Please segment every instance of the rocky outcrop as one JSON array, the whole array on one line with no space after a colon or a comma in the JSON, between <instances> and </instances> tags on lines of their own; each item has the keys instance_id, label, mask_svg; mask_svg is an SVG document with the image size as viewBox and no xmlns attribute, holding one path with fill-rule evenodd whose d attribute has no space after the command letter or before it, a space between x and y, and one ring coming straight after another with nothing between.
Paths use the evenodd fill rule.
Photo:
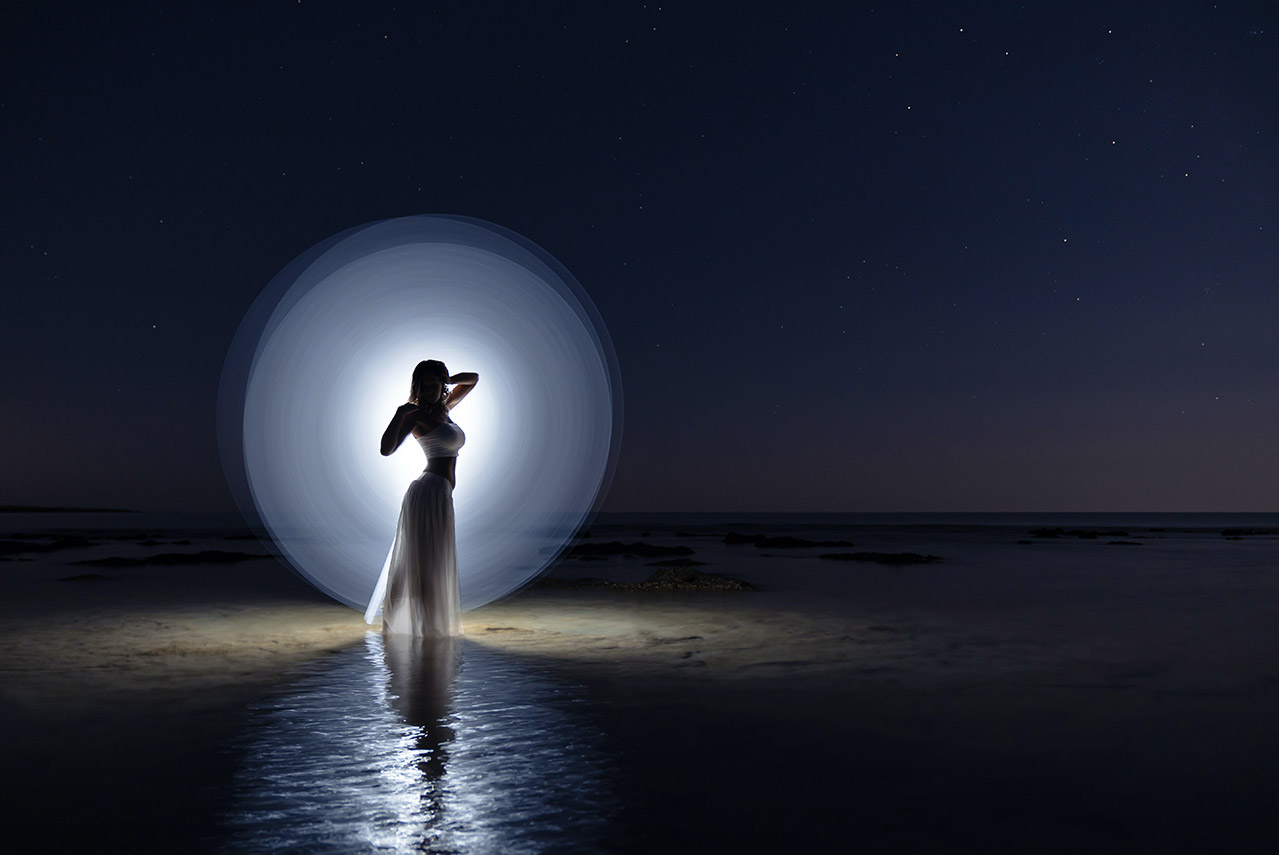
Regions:
<instances>
[{"instance_id":1,"label":"rocky outcrop","mask_svg":"<svg viewBox=\"0 0 1279 855\"><path fill-rule=\"evenodd\" d=\"M616 555L634 555L642 557L655 557L685 555L692 555L695 550L684 546L663 546L640 542L624 543L614 541L602 543L579 543L568 548L564 554L569 557Z\"/></svg>"},{"instance_id":2,"label":"rocky outcrop","mask_svg":"<svg viewBox=\"0 0 1279 855\"><path fill-rule=\"evenodd\" d=\"M568 579L540 578L530 584L529 588L556 590L571 589L605 589L634 592L721 591L754 591L754 587L743 580L723 575L706 573L688 566L664 567L656 570L648 580L641 582L620 582L591 578Z\"/></svg>"},{"instance_id":3,"label":"rocky outcrop","mask_svg":"<svg viewBox=\"0 0 1279 855\"><path fill-rule=\"evenodd\" d=\"M1029 531L1030 536L1038 538L1050 538L1073 537L1081 539L1095 539L1101 536L1116 537L1126 537L1130 535L1127 531L1102 529L1097 530L1075 529L1068 530L1061 527L1053 528L1040 528Z\"/></svg>"},{"instance_id":4,"label":"rocky outcrop","mask_svg":"<svg viewBox=\"0 0 1279 855\"><path fill-rule=\"evenodd\" d=\"M827 553L819 555L819 558L830 560L875 563L889 565L903 565L937 563L943 560L940 556L912 553L854 552L856 553Z\"/></svg>"},{"instance_id":5,"label":"rocky outcrop","mask_svg":"<svg viewBox=\"0 0 1279 855\"><path fill-rule=\"evenodd\" d=\"M137 558L117 556L73 562L73 564L106 567L133 567L151 565L173 565L222 564L250 560L268 559L275 557L266 553L254 553L232 552L206 550L195 553L168 553Z\"/></svg>"},{"instance_id":6,"label":"rocky outcrop","mask_svg":"<svg viewBox=\"0 0 1279 855\"><path fill-rule=\"evenodd\" d=\"M732 545L748 543L760 548L846 547L853 547L854 543L847 541L817 541L787 536L778 536L772 537L761 534L748 535L730 531L723 538L723 543Z\"/></svg>"}]
</instances>

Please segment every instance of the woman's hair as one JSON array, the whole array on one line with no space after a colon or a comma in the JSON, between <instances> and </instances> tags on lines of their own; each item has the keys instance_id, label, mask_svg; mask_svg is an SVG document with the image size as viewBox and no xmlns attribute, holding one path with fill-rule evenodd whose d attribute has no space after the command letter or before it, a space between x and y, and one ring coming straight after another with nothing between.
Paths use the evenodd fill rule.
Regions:
<instances>
[{"instance_id":1,"label":"woman's hair","mask_svg":"<svg viewBox=\"0 0 1279 855\"><path fill-rule=\"evenodd\" d=\"M437 360L425 360L418 363L413 372L409 397L410 402L416 404L432 416L444 419L448 415L443 403L448 393L447 382L450 375L444 363ZM433 380L441 383L442 391L440 399L436 401L427 401L421 400L422 389L425 384Z\"/></svg>"}]
</instances>

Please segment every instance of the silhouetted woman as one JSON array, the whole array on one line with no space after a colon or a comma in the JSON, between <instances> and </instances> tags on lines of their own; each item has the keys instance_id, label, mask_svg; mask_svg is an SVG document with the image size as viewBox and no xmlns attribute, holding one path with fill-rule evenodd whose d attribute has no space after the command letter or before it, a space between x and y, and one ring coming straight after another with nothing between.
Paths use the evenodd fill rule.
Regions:
<instances>
[{"instance_id":1,"label":"silhouetted woman","mask_svg":"<svg viewBox=\"0 0 1279 855\"><path fill-rule=\"evenodd\" d=\"M466 372L451 376L442 362L427 359L414 368L408 403L400 405L381 439L381 454L392 454L411 432L428 457L425 470L408 488L403 499L395 537L385 569L385 595L381 600L384 632L421 637L444 637L461 635L460 602L452 494L457 454L466 439L461 429L449 418L449 411L477 384L479 375ZM374 614L378 596L376 592L367 615Z\"/></svg>"}]
</instances>

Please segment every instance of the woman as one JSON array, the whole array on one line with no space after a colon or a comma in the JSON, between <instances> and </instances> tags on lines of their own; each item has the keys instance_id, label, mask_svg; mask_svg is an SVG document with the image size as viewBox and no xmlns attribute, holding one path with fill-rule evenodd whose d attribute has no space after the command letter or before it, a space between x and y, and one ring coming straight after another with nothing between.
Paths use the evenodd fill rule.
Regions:
<instances>
[{"instance_id":1,"label":"woman","mask_svg":"<svg viewBox=\"0 0 1279 855\"><path fill-rule=\"evenodd\" d=\"M390 456L412 432L428 457L426 469L408 488L403 499L395 537L384 571L385 596L381 600L384 632L419 637L444 637L462 635L452 496L457 453L466 439L462 431L449 417L448 413L478 383L477 373L462 373L451 376L442 362L427 359L414 368L408 403L400 405L381 439L381 454Z\"/></svg>"}]
</instances>

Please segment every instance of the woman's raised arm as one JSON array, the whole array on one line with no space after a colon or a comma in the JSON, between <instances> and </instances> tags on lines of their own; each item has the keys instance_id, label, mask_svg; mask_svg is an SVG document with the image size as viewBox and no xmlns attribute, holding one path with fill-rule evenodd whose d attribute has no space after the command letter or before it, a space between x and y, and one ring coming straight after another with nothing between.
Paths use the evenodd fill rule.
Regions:
<instances>
[{"instance_id":1,"label":"woman's raised arm","mask_svg":"<svg viewBox=\"0 0 1279 855\"><path fill-rule=\"evenodd\" d=\"M479 374L472 372L464 372L452 375L447 382L453 386L445 402L446 409L451 410L461 399L467 395L478 382Z\"/></svg>"}]
</instances>

